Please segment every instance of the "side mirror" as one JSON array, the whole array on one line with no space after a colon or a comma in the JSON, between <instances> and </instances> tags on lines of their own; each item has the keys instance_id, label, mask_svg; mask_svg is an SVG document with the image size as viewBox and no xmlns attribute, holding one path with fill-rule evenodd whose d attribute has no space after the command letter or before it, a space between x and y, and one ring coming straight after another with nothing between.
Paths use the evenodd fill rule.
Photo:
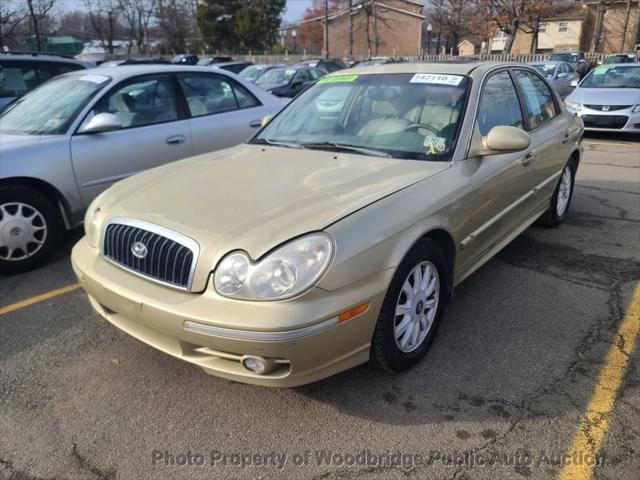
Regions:
<instances>
[{"instance_id":1,"label":"side mirror","mask_svg":"<svg viewBox=\"0 0 640 480\"><path fill-rule=\"evenodd\" d=\"M565 72L560 72L559 74L558 72L557 78L560 79L565 78L569 75Z\"/></svg>"},{"instance_id":2,"label":"side mirror","mask_svg":"<svg viewBox=\"0 0 640 480\"><path fill-rule=\"evenodd\" d=\"M92 118L84 127L79 130L79 133L98 133L118 130L122 128L123 125L119 118L113 114L109 113L99 113Z\"/></svg>"},{"instance_id":3,"label":"side mirror","mask_svg":"<svg viewBox=\"0 0 640 480\"><path fill-rule=\"evenodd\" d=\"M523 150L529 147L530 143L530 138L529 134L520 128L509 126L494 126L483 139L482 143L485 150L500 152L515 151Z\"/></svg>"},{"instance_id":4,"label":"side mirror","mask_svg":"<svg viewBox=\"0 0 640 480\"><path fill-rule=\"evenodd\" d=\"M573 87L577 87L578 85L578 81L579 80L575 79L571 81L570 86Z\"/></svg>"},{"instance_id":5,"label":"side mirror","mask_svg":"<svg viewBox=\"0 0 640 480\"><path fill-rule=\"evenodd\" d=\"M272 119L272 115L265 115L261 120L261 127L263 127L267 125L271 120Z\"/></svg>"}]
</instances>

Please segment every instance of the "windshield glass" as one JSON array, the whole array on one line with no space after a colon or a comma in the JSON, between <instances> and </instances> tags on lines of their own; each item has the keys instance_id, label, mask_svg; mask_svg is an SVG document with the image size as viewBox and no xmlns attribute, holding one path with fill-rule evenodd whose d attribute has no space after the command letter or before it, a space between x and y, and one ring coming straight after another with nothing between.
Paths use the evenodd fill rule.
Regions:
<instances>
[{"instance_id":1,"label":"windshield glass","mask_svg":"<svg viewBox=\"0 0 640 480\"><path fill-rule=\"evenodd\" d=\"M459 124L462 117L469 83L469 78L459 75L433 74L410 74L343 75L324 77L288 105L252 142L259 143L282 143L290 147L336 150L358 149L397 158L423 160L449 160L454 150Z\"/></svg>"},{"instance_id":2,"label":"windshield glass","mask_svg":"<svg viewBox=\"0 0 640 480\"><path fill-rule=\"evenodd\" d=\"M640 65L636 66L599 66L592 70L584 79L580 86L582 88L640 88Z\"/></svg>"},{"instance_id":3,"label":"windshield glass","mask_svg":"<svg viewBox=\"0 0 640 480\"><path fill-rule=\"evenodd\" d=\"M207 66L213 63L213 60L209 58L203 58L205 59L200 59L197 63L197 65L206 66Z\"/></svg>"},{"instance_id":4,"label":"windshield glass","mask_svg":"<svg viewBox=\"0 0 640 480\"><path fill-rule=\"evenodd\" d=\"M578 55L575 53L559 53L557 54L552 54L550 59L553 60L563 61L573 63L577 63L579 59L578 60Z\"/></svg>"},{"instance_id":5,"label":"windshield glass","mask_svg":"<svg viewBox=\"0 0 640 480\"><path fill-rule=\"evenodd\" d=\"M628 63L634 63L634 58L630 55L623 54L623 55L608 55L603 63L605 64Z\"/></svg>"},{"instance_id":6,"label":"windshield glass","mask_svg":"<svg viewBox=\"0 0 640 480\"><path fill-rule=\"evenodd\" d=\"M272 88L284 85L287 85L295 74L297 70L291 69L273 69L268 71L256 81L256 85L257 85L265 89Z\"/></svg>"},{"instance_id":7,"label":"windshield glass","mask_svg":"<svg viewBox=\"0 0 640 480\"><path fill-rule=\"evenodd\" d=\"M0 115L0 132L5 133L28 135L61 134L65 133L77 114L95 94L109 83L110 77L94 74L86 74L82 75L67 75L55 78L27 94L19 99Z\"/></svg>"},{"instance_id":8,"label":"windshield glass","mask_svg":"<svg viewBox=\"0 0 640 480\"><path fill-rule=\"evenodd\" d=\"M551 76L554 74L556 66L555 64L536 64L532 66L535 68L544 75L547 76Z\"/></svg>"},{"instance_id":9,"label":"windshield glass","mask_svg":"<svg viewBox=\"0 0 640 480\"><path fill-rule=\"evenodd\" d=\"M267 67L263 66L250 66L245 68L238 74L242 77L246 79L254 79L258 78Z\"/></svg>"}]
</instances>

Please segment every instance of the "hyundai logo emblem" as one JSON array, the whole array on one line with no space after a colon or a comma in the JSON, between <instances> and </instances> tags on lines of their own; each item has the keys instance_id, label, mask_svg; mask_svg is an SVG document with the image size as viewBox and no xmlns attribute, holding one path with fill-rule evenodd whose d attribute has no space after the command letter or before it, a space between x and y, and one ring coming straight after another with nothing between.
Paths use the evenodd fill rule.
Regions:
<instances>
[{"instance_id":1,"label":"hyundai logo emblem","mask_svg":"<svg viewBox=\"0 0 640 480\"><path fill-rule=\"evenodd\" d=\"M139 242L135 242L131 247L131 251L134 256L139 259L143 259L147 256L148 252L147 248L143 243Z\"/></svg>"},{"instance_id":2,"label":"hyundai logo emblem","mask_svg":"<svg viewBox=\"0 0 640 480\"><path fill-rule=\"evenodd\" d=\"M604 105L601 110L604 112L606 112L610 111L610 106L608 105Z\"/></svg>"}]
</instances>

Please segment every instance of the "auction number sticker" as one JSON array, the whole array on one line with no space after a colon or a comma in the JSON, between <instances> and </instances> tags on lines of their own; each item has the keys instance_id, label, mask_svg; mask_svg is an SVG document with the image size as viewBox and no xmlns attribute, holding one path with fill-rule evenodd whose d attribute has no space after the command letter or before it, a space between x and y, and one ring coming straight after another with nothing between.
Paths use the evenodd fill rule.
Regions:
<instances>
[{"instance_id":1,"label":"auction number sticker","mask_svg":"<svg viewBox=\"0 0 640 480\"><path fill-rule=\"evenodd\" d=\"M419 73L421 74L416 74L411 78L410 83L418 83L441 84L446 85L457 86L460 84L464 77L459 75L437 74L427 73Z\"/></svg>"},{"instance_id":2,"label":"auction number sticker","mask_svg":"<svg viewBox=\"0 0 640 480\"><path fill-rule=\"evenodd\" d=\"M345 83L354 82L358 77L358 75L341 75L337 76L333 76L323 77L317 82L318 84L331 83Z\"/></svg>"},{"instance_id":3,"label":"auction number sticker","mask_svg":"<svg viewBox=\"0 0 640 480\"><path fill-rule=\"evenodd\" d=\"M80 80L89 82L97 84L100 84L104 82L109 80L109 77L98 75L89 74L81 77L80 76Z\"/></svg>"}]
</instances>

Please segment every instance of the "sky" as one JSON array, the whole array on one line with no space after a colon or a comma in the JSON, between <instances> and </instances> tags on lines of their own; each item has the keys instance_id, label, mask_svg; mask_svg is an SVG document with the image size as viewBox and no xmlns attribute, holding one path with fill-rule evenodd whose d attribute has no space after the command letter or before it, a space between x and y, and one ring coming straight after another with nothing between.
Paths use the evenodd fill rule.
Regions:
<instances>
[{"instance_id":1,"label":"sky","mask_svg":"<svg viewBox=\"0 0 640 480\"><path fill-rule=\"evenodd\" d=\"M289 22L295 21L301 19L305 11L311 4L313 0L287 0L287 4L285 13L283 19ZM63 0L60 2L66 9L82 9L84 6L84 0Z\"/></svg>"}]
</instances>

